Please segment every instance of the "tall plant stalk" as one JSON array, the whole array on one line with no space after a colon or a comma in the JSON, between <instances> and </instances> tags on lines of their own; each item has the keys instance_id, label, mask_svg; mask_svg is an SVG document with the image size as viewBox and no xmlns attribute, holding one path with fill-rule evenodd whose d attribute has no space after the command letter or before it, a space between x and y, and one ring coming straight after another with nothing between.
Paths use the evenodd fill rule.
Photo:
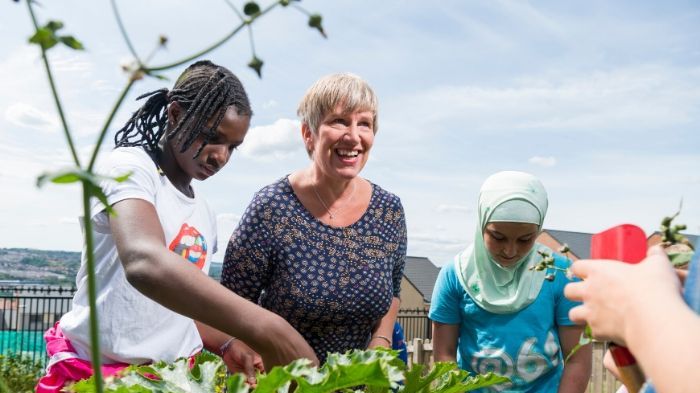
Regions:
<instances>
[{"instance_id":1,"label":"tall plant stalk","mask_svg":"<svg viewBox=\"0 0 700 393\"><path fill-rule=\"evenodd\" d=\"M97 314L94 245L92 233L91 208L91 198L98 198L109 213L113 213L99 184L105 178L93 172L97 158L112 121L135 82L146 76L159 76L154 73L177 67L209 53L227 42L246 26L251 27L252 23L279 5L285 6L289 5L289 0L278 0L262 10L254 1L247 2L244 8L244 13L248 18L241 18L241 23L225 36L207 47L181 59L162 65L150 67L144 63L135 50L121 20L115 0L111 1L113 11L123 38L129 50L135 59L135 67L131 69L129 79L110 111L98 136L88 164L83 166L78 155L53 75L47 51L60 42L73 49L80 50L84 47L75 37L56 34L64 25L57 21L50 21L44 26L39 25L34 10L34 0L25 0L35 32L29 41L40 46L42 59L52 95L60 118L62 127L75 167L64 171L42 174L36 182L40 187L47 182L62 184L80 182L82 188L83 222L90 317L91 360L93 367L96 392L102 393L104 389L101 368L99 341L99 319ZM251 67L260 75L261 62ZM312 24L310 20L308 25L322 32L320 25ZM125 175L111 180L124 181L129 175ZM159 46L163 46L167 40L162 36ZM242 14L236 10L239 16Z\"/></svg>"}]
</instances>

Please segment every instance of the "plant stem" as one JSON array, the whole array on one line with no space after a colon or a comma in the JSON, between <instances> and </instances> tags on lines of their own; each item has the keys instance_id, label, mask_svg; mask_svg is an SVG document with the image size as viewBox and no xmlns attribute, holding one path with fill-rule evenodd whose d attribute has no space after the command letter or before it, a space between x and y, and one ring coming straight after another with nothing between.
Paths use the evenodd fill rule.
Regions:
<instances>
[{"instance_id":1,"label":"plant stem","mask_svg":"<svg viewBox=\"0 0 700 393\"><path fill-rule=\"evenodd\" d=\"M263 10L258 14L243 22L232 31L224 37L210 46L192 55L178 61L166 65L151 67L145 67L146 72L160 71L176 67L189 62L210 52L222 45L237 33L244 27L249 24L251 24L257 19L267 13L275 7L279 5L279 3L275 2Z\"/></svg>"},{"instance_id":2,"label":"plant stem","mask_svg":"<svg viewBox=\"0 0 700 393\"><path fill-rule=\"evenodd\" d=\"M119 29L128 48L132 55L139 65L142 64L140 59L137 53L128 36L120 16L120 14L116 5L116 0L110 0L112 7Z\"/></svg>"},{"instance_id":3,"label":"plant stem","mask_svg":"<svg viewBox=\"0 0 700 393\"><path fill-rule=\"evenodd\" d=\"M128 92L129 92L135 81L134 78L129 78L129 81L118 98L113 107L99 135L87 169L90 172L92 172L94 166L102 144L107 133L109 127L111 123Z\"/></svg>"},{"instance_id":4,"label":"plant stem","mask_svg":"<svg viewBox=\"0 0 700 393\"><path fill-rule=\"evenodd\" d=\"M46 52L43 46L39 45L41 50L42 58L47 74L51 91L55 102L58 113L62 123L64 133L72 156L77 167L82 167L72 139L68 124L63 111L61 102L57 91L48 60ZM39 32L39 26L34 13L32 5L32 0L27 0L27 5L35 31Z\"/></svg>"},{"instance_id":5,"label":"plant stem","mask_svg":"<svg viewBox=\"0 0 700 393\"><path fill-rule=\"evenodd\" d=\"M99 327L96 303L96 291L94 249L91 217L89 185L88 183L83 182L83 207L84 213L83 217L84 237L85 237L87 268L88 293L90 312L90 331L91 353L91 359L96 392L103 393L103 385L99 344Z\"/></svg>"}]
</instances>

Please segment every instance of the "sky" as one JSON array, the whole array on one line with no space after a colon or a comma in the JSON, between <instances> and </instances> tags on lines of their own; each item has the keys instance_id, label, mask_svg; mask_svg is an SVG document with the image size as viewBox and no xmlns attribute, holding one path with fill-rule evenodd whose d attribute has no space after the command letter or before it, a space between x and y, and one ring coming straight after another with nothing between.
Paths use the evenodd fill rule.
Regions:
<instances>
[{"instance_id":1,"label":"sky","mask_svg":"<svg viewBox=\"0 0 700 393\"><path fill-rule=\"evenodd\" d=\"M295 107L308 87L321 76L337 72L354 72L368 81L379 97L379 130L362 176L399 196L406 211L409 256L426 256L439 267L473 241L478 191L483 179L500 170L522 170L538 176L547 188L550 202L544 228L594 233L625 222L638 225L651 235L663 217L674 213L684 201L678 222L687 224L689 233L700 235L700 3L693 1L525 1L307 0L297 3L307 11L322 14L327 40L307 25L307 16L295 7L277 8L252 25L255 54L265 62L261 79L246 65L252 56L249 33L245 30L205 57L236 72L246 88L255 114L247 138L227 167L211 179L195 185L218 213L219 249L213 260L221 261L229 237L256 190L310 163L302 143ZM72 165L37 48L26 43L33 30L25 3L0 2L0 142L0 247L26 247L53 250L81 250L80 193L78 186L35 186L39 174ZM41 22L56 18L66 24L61 33L74 35L86 45L84 53L58 47L49 54L67 117L83 162L95 146L96 137L127 79L120 67L132 59L108 2L68 0L60 2L43 1L36 14ZM163 64L189 55L227 35L240 21L224 0L126 0L116 2L136 51L142 58L151 53L161 34L168 37L167 49L156 52L150 64ZM139 94L172 84L185 66L163 73L170 81L147 78L137 83L116 116L102 151L112 149L114 132L140 104L134 101Z\"/></svg>"}]
</instances>

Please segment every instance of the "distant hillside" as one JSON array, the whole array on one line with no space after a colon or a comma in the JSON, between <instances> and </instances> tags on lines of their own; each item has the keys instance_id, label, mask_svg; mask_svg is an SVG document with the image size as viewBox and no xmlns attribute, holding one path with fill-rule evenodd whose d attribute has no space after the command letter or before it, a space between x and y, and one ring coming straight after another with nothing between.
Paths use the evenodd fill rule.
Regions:
<instances>
[{"instance_id":1,"label":"distant hillside","mask_svg":"<svg viewBox=\"0 0 700 393\"><path fill-rule=\"evenodd\" d=\"M20 248L0 248L0 280L17 280L25 282L36 282L50 284L73 284L75 277L80 265L80 253L67 251L54 251Z\"/></svg>"},{"instance_id":2,"label":"distant hillside","mask_svg":"<svg viewBox=\"0 0 700 393\"><path fill-rule=\"evenodd\" d=\"M22 248L0 248L0 280L6 280L57 285L74 285L77 272L80 266L81 252L59 251L52 251ZM221 263L212 262L209 275L218 280L221 273Z\"/></svg>"}]
</instances>

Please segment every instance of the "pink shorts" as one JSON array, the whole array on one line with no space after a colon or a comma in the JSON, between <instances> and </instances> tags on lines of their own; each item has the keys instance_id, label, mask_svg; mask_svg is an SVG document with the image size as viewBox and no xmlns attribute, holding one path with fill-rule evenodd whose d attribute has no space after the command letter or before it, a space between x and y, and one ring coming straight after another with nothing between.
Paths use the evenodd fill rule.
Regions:
<instances>
[{"instance_id":1,"label":"pink shorts","mask_svg":"<svg viewBox=\"0 0 700 393\"><path fill-rule=\"evenodd\" d=\"M92 376L93 370L90 362L79 358L70 342L63 334L57 321L53 327L48 329L44 335L47 352L50 358L46 370L46 374L38 380L35 390L38 393L58 393L68 383L86 379ZM103 376L110 376L126 368L130 364L122 363L106 364L101 366Z\"/></svg>"},{"instance_id":2,"label":"pink shorts","mask_svg":"<svg viewBox=\"0 0 700 393\"><path fill-rule=\"evenodd\" d=\"M58 322L54 326L48 329L44 334L44 338L46 342L46 349L50 358L46 370L46 374L38 380L35 390L36 393L60 393L62 388L67 384L89 378L93 375L93 370L90 361L79 358L70 342L63 334ZM101 367L103 377L111 376L131 365L124 363L115 363L113 364L103 364ZM192 368L195 363L196 354L189 357L189 367Z\"/></svg>"}]
</instances>

